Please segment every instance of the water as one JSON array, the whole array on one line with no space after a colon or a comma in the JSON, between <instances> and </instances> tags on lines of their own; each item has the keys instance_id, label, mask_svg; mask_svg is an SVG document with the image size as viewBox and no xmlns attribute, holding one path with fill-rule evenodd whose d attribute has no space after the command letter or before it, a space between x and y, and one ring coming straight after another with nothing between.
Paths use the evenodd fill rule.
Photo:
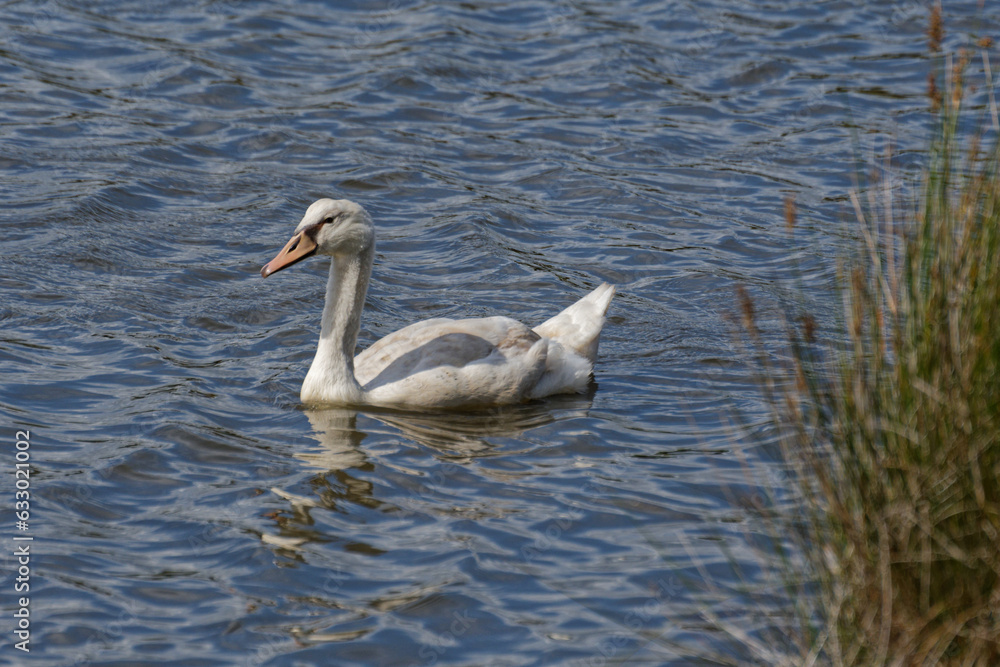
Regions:
<instances>
[{"instance_id":1,"label":"water","mask_svg":"<svg viewBox=\"0 0 1000 667\"><path fill-rule=\"evenodd\" d=\"M541 665L688 664L691 653L740 663L753 655L703 617L706 610L747 632L783 622L780 608L765 618L754 590L767 592L749 506L769 485L781 490L781 465L728 424L734 409L760 424L761 401L727 324L737 283L766 299L782 300L799 278L820 314L834 308L823 288L834 271L828 259L849 237L852 158L894 136L900 167L913 170L927 129L923 3L665 2L433 3L213 2L193 0L156 10L141 2L5 3L0 46L0 356L5 510L12 509L15 431L30 429L30 529L20 534L5 511L4 664L366 665ZM322 196L349 197L368 207L379 228L378 256L361 333L362 345L422 317L506 314L537 324L604 280L618 284L591 393L502 410L457 415L302 409L296 398L316 340L327 265L313 260L263 282L257 271L283 245L308 203ZM13 649L14 535L31 535L30 656ZM998 33L998 11L949 7L949 38ZM794 239L785 234L780 203L795 193L801 217Z\"/></svg>"}]
</instances>

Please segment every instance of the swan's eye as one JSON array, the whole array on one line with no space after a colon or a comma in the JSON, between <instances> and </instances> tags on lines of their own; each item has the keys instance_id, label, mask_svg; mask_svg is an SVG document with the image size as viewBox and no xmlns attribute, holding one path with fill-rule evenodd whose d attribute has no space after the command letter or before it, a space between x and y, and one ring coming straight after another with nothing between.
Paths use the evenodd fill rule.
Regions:
<instances>
[{"instance_id":1,"label":"swan's eye","mask_svg":"<svg viewBox=\"0 0 1000 667\"><path fill-rule=\"evenodd\" d=\"M323 225L324 224L328 224L333 222L335 218L331 215L332 216L328 216L322 220Z\"/></svg>"}]
</instances>

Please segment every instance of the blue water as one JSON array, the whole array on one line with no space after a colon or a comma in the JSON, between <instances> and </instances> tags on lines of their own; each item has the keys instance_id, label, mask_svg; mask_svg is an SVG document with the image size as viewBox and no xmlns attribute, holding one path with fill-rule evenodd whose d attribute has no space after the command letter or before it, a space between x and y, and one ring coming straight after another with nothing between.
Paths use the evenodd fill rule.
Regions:
<instances>
[{"instance_id":1,"label":"blue water","mask_svg":"<svg viewBox=\"0 0 1000 667\"><path fill-rule=\"evenodd\" d=\"M0 409L4 618L0 662L35 665L632 665L744 663L756 655L710 616L750 634L790 625L789 610L775 601L753 508L767 494L787 514L780 461L732 422L738 413L766 440L763 403L729 323L738 283L766 303L786 301L797 283L820 316L836 311L828 292L835 253L853 238L849 199L855 161L892 143L901 172L915 172L928 126L924 3L564 2L189 2L150 8L148 2L7 2L0 20ZM316 259L262 282L257 270L282 247L310 201L325 196L358 200L372 213L379 230L378 254L360 337L361 346L420 318L506 314L536 325L605 280L617 285L591 393L494 411L442 414L302 409L296 396L317 339L327 266ZM31 536L30 655L14 649L15 536ZM999 31L997 8L947 4L949 46ZM30 520L27 532L14 528L15 431L30 430ZM794 237L786 232L781 202L794 194L800 217Z\"/></svg>"}]
</instances>

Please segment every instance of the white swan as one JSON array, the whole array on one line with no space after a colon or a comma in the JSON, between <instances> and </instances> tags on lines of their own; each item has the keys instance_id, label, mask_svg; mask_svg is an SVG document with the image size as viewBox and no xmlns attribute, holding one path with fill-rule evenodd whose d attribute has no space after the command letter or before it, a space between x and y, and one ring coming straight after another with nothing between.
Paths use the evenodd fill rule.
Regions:
<instances>
[{"instance_id":1,"label":"white swan","mask_svg":"<svg viewBox=\"0 0 1000 667\"><path fill-rule=\"evenodd\" d=\"M319 199L309 207L288 244L260 272L264 278L313 254L331 255L332 259L317 353L302 385L301 400L308 404L319 404L430 407L484 406L511 404L555 394L583 392L591 376L604 316L616 288L606 283L570 307L533 330L511 318L501 317L455 320L438 318L415 323L383 338L355 357L355 349L374 256L374 226L369 215L359 204L345 200Z\"/></svg>"}]
</instances>

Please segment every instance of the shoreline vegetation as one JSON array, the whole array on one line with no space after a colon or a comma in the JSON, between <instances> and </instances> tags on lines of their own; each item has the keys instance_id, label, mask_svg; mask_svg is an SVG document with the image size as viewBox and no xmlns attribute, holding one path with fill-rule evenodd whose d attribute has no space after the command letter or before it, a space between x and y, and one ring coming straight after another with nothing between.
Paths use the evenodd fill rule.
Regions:
<instances>
[{"instance_id":1,"label":"shoreline vegetation","mask_svg":"<svg viewBox=\"0 0 1000 667\"><path fill-rule=\"evenodd\" d=\"M900 205L888 181L873 178L850 197L863 239L852 256L841 261L837 284L844 311L832 345L818 337L816 320L804 313L788 317L789 358L779 360L765 351L753 301L744 289L739 291L741 328L754 356L784 459L792 472L805 515L792 530L805 564L776 547L785 593L793 605L798 630L790 640L788 663L831 665L1000 665L1000 138L989 57L992 40L984 37L953 55L942 52L944 29L939 5L932 7L927 35L933 64L927 90L934 129L918 201ZM976 91L968 74L980 58L989 99L977 112L968 100ZM796 213L793 199L784 206L787 227L794 230ZM765 516L776 536L790 533L787 526Z\"/></svg>"}]
</instances>

